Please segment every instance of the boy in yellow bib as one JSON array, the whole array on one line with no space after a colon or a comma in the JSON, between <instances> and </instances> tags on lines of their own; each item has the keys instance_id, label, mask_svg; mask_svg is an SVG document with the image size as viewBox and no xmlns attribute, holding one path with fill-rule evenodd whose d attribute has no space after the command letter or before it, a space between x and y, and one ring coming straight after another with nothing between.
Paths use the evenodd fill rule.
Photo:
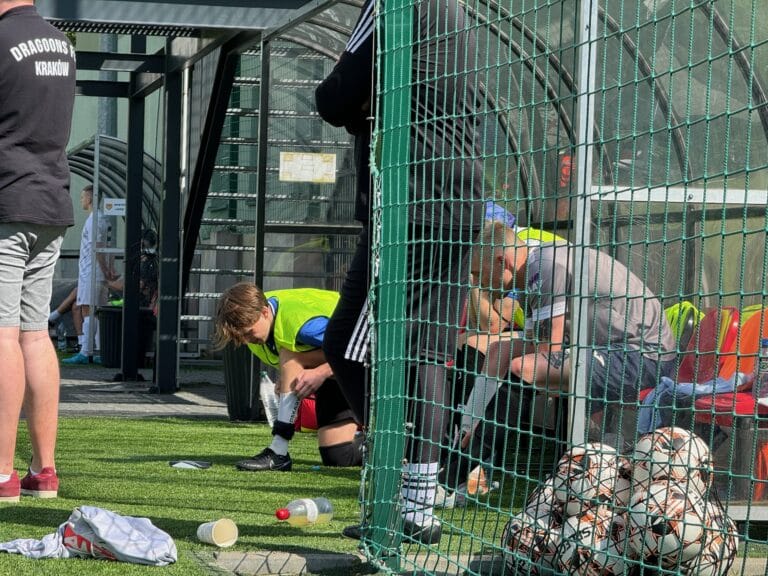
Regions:
<instances>
[{"instance_id":1,"label":"boy in yellow bib","mask_svg":"<svg viewBox=\"0 0 768 576\"><path fill-rule=\"evenodd\" d=\"M295 432L294 422L300 401L314 393L316 400L319 450L323 463L328 466L358 466L361 461L360 447L355 437L357 426L348 404L342 394L322 351L322 344L328 319L335 308L340 296L335 292L309 288L278 290L265 293L253 283L241 282L227 289L221 297L217 310L215 339L217 346L222 347L228 343L245 344L264 364L280 369L278 417L273 426L273 442L255 457L237 462L237 469L249 471L289 471L293 466L287 447Z\"/></svg>"}]
</instances>

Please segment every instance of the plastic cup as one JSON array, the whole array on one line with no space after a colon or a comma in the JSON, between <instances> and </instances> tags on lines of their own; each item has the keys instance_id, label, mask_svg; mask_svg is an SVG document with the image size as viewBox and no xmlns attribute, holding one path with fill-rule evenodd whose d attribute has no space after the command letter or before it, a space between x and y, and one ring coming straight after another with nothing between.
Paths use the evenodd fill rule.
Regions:
<instances>
[{"instance_id":1,"label":"plastic cup","mask_svg":"<svg viewBox=\"0 0 768 576\"><path fill-rule=\"evenodd\" d=\"M238 529L236 524L231 520L227 518L223 518L218 520L207 522L200 525L197 530L197 536L200 541L220 547L227 547L231 546L237 541L238 535Z\"/></svg>"}]
</instances>

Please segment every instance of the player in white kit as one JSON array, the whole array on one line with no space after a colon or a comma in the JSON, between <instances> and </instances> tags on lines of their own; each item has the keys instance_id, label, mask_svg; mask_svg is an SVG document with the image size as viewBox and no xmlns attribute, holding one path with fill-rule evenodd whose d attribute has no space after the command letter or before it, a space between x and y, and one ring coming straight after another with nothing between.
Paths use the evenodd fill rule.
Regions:
<instances>
[{"instance_id":1,"label":"player in white kit","mask_svg":"<svg viewBox=\"0 0 768 576\"><path fill-rule=\"evenodd\" d=\"M114 270L111 259L103 254L95 252L96 267L94 272L93 266L94 256L93 243L95 238L97 248L104 246L108 232L108 220L101 214L96 214L97 233L94 239L93 187L89 185L82 189L80 200L82 209L89 213L82 230L79 259L79 271L76 304L73 310L73 315L78 314L82 317L82 333L78 334L79 352L71 357L61 361L65 364L86 364L92 361L99 361L98 349L99 345L98 322L96 318L91 318L91 306L99 306L106 303L108 294L107 282L115 280L118 276Z\"/></svg>"}]
</instances>

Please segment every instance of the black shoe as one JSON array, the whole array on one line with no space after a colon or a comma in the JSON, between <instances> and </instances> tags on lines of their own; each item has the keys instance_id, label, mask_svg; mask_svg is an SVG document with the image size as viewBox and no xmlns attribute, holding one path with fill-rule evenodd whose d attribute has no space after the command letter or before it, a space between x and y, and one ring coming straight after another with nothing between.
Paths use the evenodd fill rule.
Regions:
<instances>
[{"instance_id":1,"label":"black shoe","mask_svg":"<svg viewBox=\"0 0 768 576\"><path fill-rule=\"evenodd\" d=\"M360 540L362 537L362 526L358 524L354 525L346 526L342 531L342 535L348 538L356 540Z\"/></svg>"},{"instance_id":2,"label":"black shoe","mask_svg":"<svg viewBox=\"0 0 768 576\"><path fill-rule=\"evenodd\" d=\"M285 455L278 455L268 447L261 452L250 459L243 460L236 463L236 468L240 470L249 471L276 471L287 472L291 470L292 466L292 461L289 454Z\"/></svg>"},{"instance_id":3,"label":"black shoe","mask_svg":"<svg viewBox=\"0 0 768 576\"><path fill-rule=\"evenodd\" d=\"M440 542L442 529L441 524L437 519L432 518L422 525L416 523L407 519L403 520L403 534L405 540L411 540L425 545L432 544L436 544Z\"/></svg>"}]
</instances>

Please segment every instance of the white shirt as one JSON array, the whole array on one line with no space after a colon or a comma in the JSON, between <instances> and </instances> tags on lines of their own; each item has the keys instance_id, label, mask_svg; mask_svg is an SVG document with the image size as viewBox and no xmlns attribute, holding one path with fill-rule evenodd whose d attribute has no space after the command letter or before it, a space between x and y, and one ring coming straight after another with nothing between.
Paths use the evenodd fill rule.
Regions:
<instances>
[{"instance_id":1,"label":"white shirt","mask_svg":"<svg viewBox=\"0 0 768 576\"><path fill-rule=\"evenodd\" d=\"M79 260L79 282L86 284L90 284L92 271L93 261L92 247L93 211L88 216L83 226L81 238ZM108 235L109 225L108 220L103 214L99 213L98 218L98 233L97 244L104 244ZM97 265L95 277L95 282L105 282L105 277L103 271Z\"/></svg>"}]
</instances>

